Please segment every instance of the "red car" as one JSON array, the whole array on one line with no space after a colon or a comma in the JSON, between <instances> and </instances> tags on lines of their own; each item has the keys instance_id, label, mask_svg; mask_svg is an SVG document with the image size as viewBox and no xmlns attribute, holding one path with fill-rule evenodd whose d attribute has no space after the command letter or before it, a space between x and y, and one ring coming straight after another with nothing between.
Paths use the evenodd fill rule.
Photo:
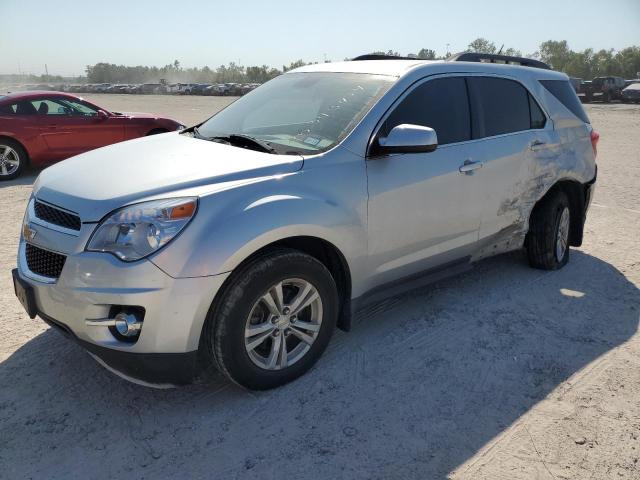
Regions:
<instances>
[{"instance_id":1,"label":"red car","mask_svg":"<svg viewBox=\"0 0 640 480\"><path fill-rule=\"evenodd\" d=\"M65 93L48 91L16 92L0 97L0 180L8 180L18 177L29 162L33 165L46 165L99 147L134 138L181 129L185 126L174 120L143 113L124 113L110 112L77 96Z\"/></svg>"}]
</instances>

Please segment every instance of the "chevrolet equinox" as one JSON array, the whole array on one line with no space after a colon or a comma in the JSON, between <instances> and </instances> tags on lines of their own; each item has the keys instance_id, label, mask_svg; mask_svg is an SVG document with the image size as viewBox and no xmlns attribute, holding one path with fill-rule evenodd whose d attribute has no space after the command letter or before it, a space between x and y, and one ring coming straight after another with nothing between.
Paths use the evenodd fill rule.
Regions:
<instances>
[{"instance_id":1,"label":"chevrolet equinox","mask_svg":"<svg viewBox=\"0 0 640 480\"><path fill-rule=\"evenodd\" d=\"M249 389L267 389L287 383L307 371L324 352L336 327L349 331L352 312L364 304L464 269L480 259L523 248L532 267L554 271L567 263L571 246L579 246L596 178L596 144L598 139L566 75L553 71L539 62L486 62L468 54L444 61L362 58L352 61L305 66L278 76L193 128L124 142L82 154L43 171L35 182L24 218L14 279L15 292L31 318L37 315L79 343L104 366L129 380L154 385L188 383L202 365L214 365L229 379Z\"/></svg>"}]
</instances>

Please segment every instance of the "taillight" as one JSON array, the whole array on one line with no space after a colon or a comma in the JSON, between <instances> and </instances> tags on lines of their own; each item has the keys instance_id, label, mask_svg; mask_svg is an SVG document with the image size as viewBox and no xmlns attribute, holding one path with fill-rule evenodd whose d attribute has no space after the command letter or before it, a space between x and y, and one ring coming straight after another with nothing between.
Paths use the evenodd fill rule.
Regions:
<instances>
[{"instance_id":1,"label":"taillight","mask_svg":"<svg viewBox=\"0 0 640 480\"><path fill-rule=\"evenodd\" d=\"M593 149L594 157L597 157L597 145L600 138L600 135L594 130L592 130L590 135L592 147Z\"/></svg>"}]
</instances>

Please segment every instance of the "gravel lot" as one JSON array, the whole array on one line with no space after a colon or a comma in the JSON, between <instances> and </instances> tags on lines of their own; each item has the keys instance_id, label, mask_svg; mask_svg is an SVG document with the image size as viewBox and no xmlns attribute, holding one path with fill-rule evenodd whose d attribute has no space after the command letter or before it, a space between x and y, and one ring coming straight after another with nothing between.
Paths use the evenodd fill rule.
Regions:
<instances>
[{"instance_id":1,"label":"gravel lot","mask_svg":"<svg viewBox=\"0 0 640 480\"><path fill-rule=\"evenodd\" d=\"M194 386L159 391L127 383L98 366L86 353L38 320L29 320L13 294L10 271L14 265L21 219L36 173L0 186L1 219L0 244L0 478L206 478L485 479L640 479L640 247L640 105L591 105L586 108L601 137L597 193L588 218L584 246L572 250L569 266L555 273L529 269L521 253L510 254L484 261L467 274L381 303L359 314L352 333L337 332L330 347L317 366L299 381L274 391L253 393L238 389L213 372ZM107 109L163 113L193 124L229 102L230 98L96 95L90 98Z\"/></svg>"}]
</instances>

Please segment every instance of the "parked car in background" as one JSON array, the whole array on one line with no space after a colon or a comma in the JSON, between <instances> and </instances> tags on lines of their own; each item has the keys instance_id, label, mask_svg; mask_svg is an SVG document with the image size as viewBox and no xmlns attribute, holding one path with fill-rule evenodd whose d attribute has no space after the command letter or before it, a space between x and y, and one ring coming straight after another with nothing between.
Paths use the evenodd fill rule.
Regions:
<instances>
[{"instance_id":1,"label":"parked car in background","mask_svg":"<svg viewBox=\"0 0 640 480\"><path fill-rule=\"evenodd\" d=\"M130 93L145 94L161 94L166 93L166 85L159 83L145 83L136 86L134 91Z\"/></svg>"},{"instance_id":2,"label":"parked car in background","mask_svg":"<svg viewBox=\"0 0 640 480\"><path fill-rule=\"evenodd\" d=\"M625 81L622 77L612 76L595 77L591 83L589 101L601 101L607 103L611 102L613 100L622 100L622 91L625 87Z\"/></svg>"},{"instance_id":3,"label":"parked car in background","mask_svg":"<svg viewBox=\"0 0 640 480\"><path fill-rule=\"evenodd\" d=\"M129 85L125 84L114 84L116 85L112 85L105 90L104 93L117 94L127 93L127 91L129 87Z\"/></svg>"},{"instance_id":4,"label":"parked car in background","mask_svg":"<svg viewBox=\"0 0 640 480\"><path fill-rule=\"evenodd\" d=\"M108 83L101 83L103 84L99 84L95 85L94 90L94 92L99 93L105 93L111 88L112 84Z\"/></svg>"},{"instance_id":5,"label":"parked car in background","mask_svg":"<svg viewBox=\"0 0 640 480\"><path fill-rule=\"evenodd\" d=\"M225 95L228 90L228 86L224 84L219 83L217 84L212 85L211 89L211 93L214 95L219 96Z\"/></svg>"},{"instance_id":6,"label":"parked car in background","mask_svg":"<svg viewBox=\"0 0 640 480\"><path fill-rule=\"evenodd\" d=\"M166 93L170 94L187 95L191 94L191 89L194 84L188 83L174 83L176 84L171 84L167 86L167 91Z\"/></svg>"},{"instance_id":7,"label":"parked car in background","mask_svg":"<svg viewBox=\"0 0 640 480\"><path fill-rule=\"evenodd\" d=\"M242 85L238 83L226 83L225 85L227 88L225 95L232 96L238 96L242 95L241 91L242 87Z\"/></svg>"},{"instance_id":8,"label":"parked car in background","mask_svg":"<svg viewBox=\"0 0 640 480\"><path fill-rule=\"evenodd\" d=\"M257 83L248 83L250 84L246 84L242 85L241 91L241 95L245 95L259 86L261 85Z\"/></svg>"},{"instance_id":9,"label":"parked car in background","mask_svg":"<svg viewBox=\"0 0 640 480\"><path fill-rule=\"evenodd\" d=\"M524 248L532 268L558 270L569 262L570 246L580 246L596 176L596 134L566 75L531 63L541 68L503 64L482 63L476 54L465 55L478 61L367 60L309 65L283 74L225 108L196 128L92 151L43 171L32 190L19 243L18 268L13 271L15 292L31 318L38 316L82 345L104 365L130 380L158 384L189 382L199 364L214 365L232 381L251 389L273 388L297 378L313 366L327 346L336 326L348 330L352 311L371 301L462 271L481 258Z\"/></svg>"},{"instance_id":10,"label":"parked car in background","mask_svg":"<svg viewBox=\"0 0 640 480\"><path fill-rule=\"evenodd\" d=\"M583 83L583 79L575 77L569 77L569 80L576 93L578 93L580 89L581 84Z\"/></svg>"},{"instance_id":11,"label":"parked car in background","mask_svg":"<svg viewBox=\"0 0 640 480\"><path fill-rule=\"evenodd\" d=\"M211 84L207 83L199 83L197 84L193 84L191 88L190 94L195 95L203 95L207 89L207 88L211 86Z\"/></svg>"},{"instance_id":12,"label":"parked car in background","mask_svg":"<svg viewBox=\"0 0 640 480\"><path fill-rule=\"evenodd\" d=\"M191 95L193 87L196 84L190 83L178 83L179 87L176 93L179 95Z\"/></svg>"},{"instance_id":13,"label":"parked car in background","mask_svg":"<svg viewBox=\"0 0 640 480\"><path fill-rule=\"evenodd\" d=\"M623 89L622 94L622 102L629 102L640 103L640 83L633 83Z\"/></svg>"},{"instance_id":14,"label":"parked car in background","mask_svg":"<svg viewBox=\"0 0 640 480\"><path fill-rule=\"evenodd\" d=\"M213 84L215 85L210 85L203 90L202 95L209 96L214 96L219 95L216 93L217 85Z\"/></svg>"},{"instance_id":15,"label":"parked car in background","mask_svg":"<svg viewBox=\"0 0 640 480\"><path fill-rule=\"evenodd\" d=\"M185 126L174 120L150 114L110 112L94 104L72 94L60 92L42 92L35 91L15 93L0 97L0 180L13 179L20 175L28 164L40 166L52 163L100 147L114 143L139 137L178 130Z\"/></svg>"},{"instance_id":16,"label":"parked car in background","mask_svg":"<svg viewBox=\"0 0 640 480\"><path fill-rule=\"evenodd\" d=\"M579 98L582 103L588 103L591 101L592 81L582 80L576 92Z\"/></svg>"}]
</instances>

